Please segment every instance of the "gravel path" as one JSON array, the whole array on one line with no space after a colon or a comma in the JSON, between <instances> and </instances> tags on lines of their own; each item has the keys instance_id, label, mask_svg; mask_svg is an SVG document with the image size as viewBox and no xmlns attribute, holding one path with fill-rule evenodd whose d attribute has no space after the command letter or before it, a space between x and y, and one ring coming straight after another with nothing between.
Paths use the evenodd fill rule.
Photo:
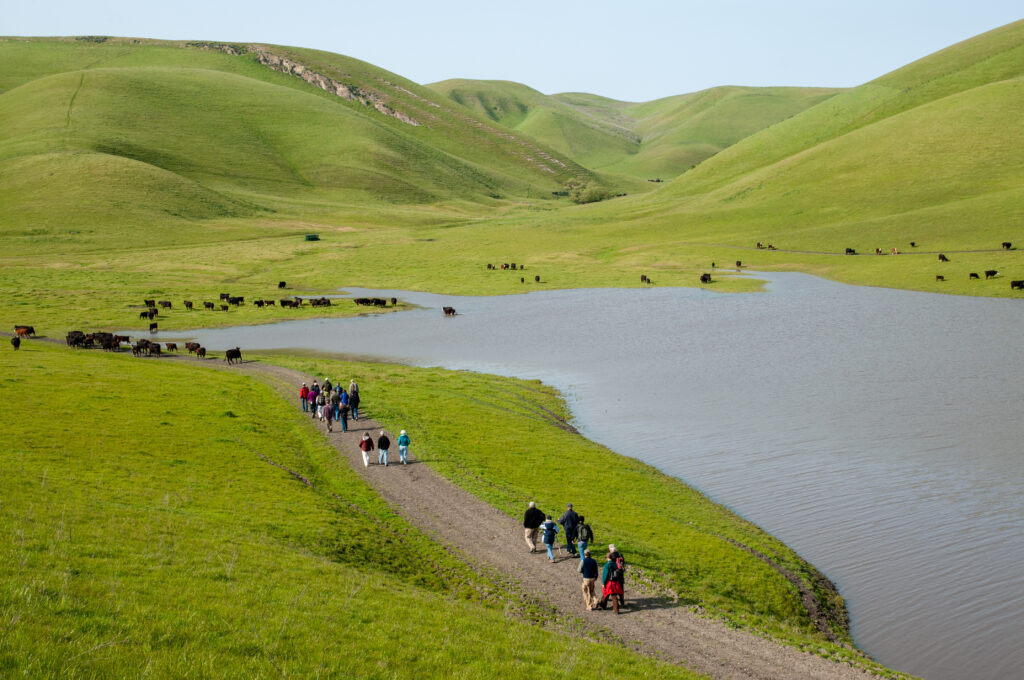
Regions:
<instances>
[{"instance_id":1,"label":"gravel path","mask_svg":"<svg viewBox=\"0 0 1024 680\"><path fill-rule=\"evenodd\" d=\"M416 460L415 432L408 466L398 465L397 444L392 448L389 467L375 465L376 455L365 468L357 444L364 431L376 436L381 428L376 422L363 418L350 424L350 431L327 433L323 423L315 423L346 460L398 513L436 540L479 566L494 570L520 584L523 589L564 615L574 617L599 636L611 637L637 651L671 661L716 678L728 679L799 680L845 678L864 678L870 674L847 664L837 663L739 631L726 628L722 623L699 617L660 594L627 577L627 605L617 617L611 610L587 611L583 604L576 559L563 554L551 564L543 551L531 554L525 543L520 519L508 516L456 486ZM285 398L295 403L300 382L312 383L313 377L293 370L256 362L247 362L232 368L252 374L275 388ZM398 433L388 433L393 442Z\"/></svg>"}]
</instances>

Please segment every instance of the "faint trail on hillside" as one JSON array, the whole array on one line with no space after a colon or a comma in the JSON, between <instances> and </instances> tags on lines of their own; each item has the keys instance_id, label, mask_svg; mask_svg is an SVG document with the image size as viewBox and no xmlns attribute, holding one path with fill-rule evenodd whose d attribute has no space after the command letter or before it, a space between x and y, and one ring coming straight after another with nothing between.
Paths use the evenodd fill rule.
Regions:
<instances>
[{"instance_id":1,"label":"faint trail on hillside","mask_svg":"<svg viewBox=\"0 0 1024 680\"><path fill-rule=\"evenodd\" d=\"M68 107L66 112L65 127L67 131L70 127L73 107L76 99L83 85L85 72L81 72L79 82L69 101Z\"/></svg>"},{"instance_id":2,"label":"faint trail on hillside","mask_svg":"<svg viewBox=\"0 0 1024 680\"><path fill-rule=\"evenodd\" d=\"M543 552L530 554L522 538L521 522L499 511L440 476L418 458L414 431L409 465L364 466L357 444L365 431L374 436L381 428L377 422L363 418L349 422L350 431L327 433L324 425L310 418L345 459L403 518L470 562L496 571L518 583L523 590L554 607L559 613L576 618L599 639L611 637L635 651L683 665L714 678L776 680L863 678L869 673L843 663L837 663L733 629L719 622L699 617L686 608L675 605L672 599L643 585L637 578L627 578L628 605L618 617L611 610L587 612L583 606L576 558L562 556L552 565ZM250 361L229 369L247 373L269 385L298 410L298 387L314 377L282 367ZM219 360L214 367L230 370ZM396 445L391 460L398 460Z\"/></svg>"}]
</instances>

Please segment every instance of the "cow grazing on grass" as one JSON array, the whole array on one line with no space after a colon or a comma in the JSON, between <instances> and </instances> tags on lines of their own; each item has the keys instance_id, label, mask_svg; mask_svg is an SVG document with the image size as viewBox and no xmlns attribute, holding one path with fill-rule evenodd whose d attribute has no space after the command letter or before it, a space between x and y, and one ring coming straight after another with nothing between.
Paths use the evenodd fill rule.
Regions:
<instances>
[{"instance_id":1,"label":"cow grazing on grass","mask_svg":"<svg viewBox=\"0 0 1024 680\"><path fill-rule=\"evenodd\" d=\"M709 273L702 273L700 277L700 282L705 284L710 283L711 283L711 274Z\"/></svg>"},{"instance_id":2,"label":"cow grazing on grass","mask_svg":"<svg viewBox=\"0 0 1024 680\"><path fill-rule=\"evenodd\" d=\"M225 359L230 365L236 361L240 363L242 359L240 348L237 347L233 349L228 349L225 354Z\"/></svg>"},{"instance_id":3,"label":"cow grazing on grass","mask_svg":"<svg viewBox=\"0 0 1024 680\"><path fill-rule=\"evenodd\" d=\"M1012 247L1012 243L1010 242L1002 242L1002 248L1005 250L1010 250Z\"/></svg>"},{"instance_id":4,"label":"cow grazing on grass","mask_svg":"<svg viewBox=\"0 0 1024 680\"><path fill-rule=\"evenodd\" d=\"M227 298L227 302L232 305L238 306L244 303L244 297L236 296L230 296Z\"/></svg>"},{"instance_id":5,"label":"cow grazing on grass","mask_svg":"<svg viewBox=\"0 0 1024 680\"><path fill-rule=\"evenodd\" d=\"M949 259L945 255L940 253L938 256L938 260L941 262L949 262Z\"/></svg>"},{"instance_id":6,"label":"cow grazing on grass","mask_svg":"<svg viewBox=\"0 0 1024 680\"><path fill-rule=\"evenodd\" d=\"M25 325L15 325L14 329L16 334L14 335L24 337L35 336L35 331L33 326Z\"/></svg>"},{"instance_id":7,"label":"cow grazing on grass","mask_svg":"<svg viewBox=\"0 0 1024 680\"><path fill-rule=\"evenodd\" d=\"M171 309L172 305L171 301L159 301L159 306L164 309Z\"/></svg>"},{"instance_id":8,"label":"cow grazing on grass","mask_svg":"<svg viewBox=\"0 0 1024 680\"><path fill-rule=\"evenodd\" d=\"M998 270L986 270L984 273L986 280L994 277L998 274Z\"/></svg>"},{"instance_id":9,"label":"cow grazing on grass","mask_svg":"<svg viewBox=\"0 0 1024 680\"><path fill-rule=\"evenodd\" d=\"M936 275L935 279L937 282L941 281L945 281L945 279L943 275Z\"/></svg>"},{"instance_id":10,"label":"cow grazing on grass","mask_svg":"<svg viewBox=\"0 0 1024 680\"><path fill-rule=\"evenodd\" d=\"M205 360L206 354L206 348L202 347L199 347L196 351L196 356L199 358L204 358Z\"/></svg>"},{"instance_id":11,"label":"cow grazing on grass","mask_svg":"<svg viewBox=\"0 0 1024 680\"><path fill-rule=\"evenodd\" d=\"M154 307L157 305L156 304L155 300L151 299L146 299L148 300L144 300L144 305L147 307Z\"/></svg>"},{"instance_id":12,"label":"cow grazing on grass","mask_svg":"<svg viewBox=\"0 0 1024 680\"><path fill-rule=\"evenodd\" d=\"M445 317L457 315L455 308L448 306L443 306L443 313Z\"/></svg>"},{"instance_id":13,"label":"cow grazing on grass","mask_svg":"<svg viewBox=\"0 0 1024 680\"><path fill-rule=\"evenodd\" d=\"M643 274L642 273L640 279L641 283L646 283L647 281L647 276Z\"/></svg>"},{"instance_id":14,"label":"cow grazing on grass","mask_svg":"<svg viewBox=\"0 0 1024 680\"><path fill-rule=\"evenodd\" d=\"M284 281L279 281L278 283L278 287L279 289L283 289L286 288L286 282Z\"/></svg>"},{"instance_id":15,"label":"cow grazing on grass","mask_svg":"<svg viewBox=\"0 0 1024 680\"><path fill-rule=\"evenodd\" d=\"M264 302L262 299L258 299L254 301L255 306L258 308L263 308L264 306Z\"/></svg>"},{"instance_id":16,"label":"cow grazing on grass","mask_svg":"<svg viewBox=\"0 0 1024 680\"><path fill-rule=\"evenodd\" d=\"M205 309L210 310L214 310L216 305L212 302L208 301L204 301L203 305Z\"/></svg>"},{"instance_id":17,"label":"cow grazing on grass","mask_svg":"<svg viewBox=\"0 0 1024 680\"><path fill-rule=\"evenodd\" d=\"M220 293L219 295L219 299L223 301L227 301L229 297L231 297L229 293Z\"/></svg>"},{"instance_id":18,"label":"cow grazing on grass","mask_svg":"<svg viewBox=\"0 0 1024 680\"><path fill-rule=\"evenodd\" d=\"M229 305L223 304L220 305L220 310L223 311L228 311L229 309Z\"/></svg>"},{"instance_id":19,"label":"cow grazing on grass","mask_svg":"<svg viewBox=\"0 0 1024 680\"><path fill-rule=\"evenodd\" d=\"M200 347L199 343L195 342L185 342L185 347L189 354L195 353L196 350Z\"/></svg>"},{"instance_id":20,"label":"cow grazing on grass","mask_svg":"<svg viewBox=\"0 0 1024 680\"><path fill-rule=\"evenodd\" d=\"M149 311L144 311L140 312L139 317L141 319L149 319L150 317Z\"/></svg>"},{"instance_id":21,"label":"cow grazing on grass","mask_svg":"<svg viewBox=\"0 0 1024 680\"><path fill-rule=\"evenodd\" d=\"M969 275L969 279L978 279L980 278L978 273L972 272Z\"/></svg>"},{"instance_id":22,"label":"cow grazing on grass","mask_svg":"<svg viewBox=\"0 0 1024 680\"><path fill-rule=\"evenodd\" d=\"M184 303L185 308L189 311L193 311L193 302L189 300L185 300Z\"/></svg>"},{"instance_id":23,"label":"cow grazing on grass","mask_svg":"<svg viewBox=\"0 0 1024 680\"><path fill-rule=\"evenodd\" d=\"M848 255L856 255L856 253L855 249L847 247L845 250L845 254Z\"/></svg>"},{"instance_id":24,"label":"cow grazing on grass","mask_svg":"<svg viewBox=\"0 0 1024 680\"><path fill-rule=\"evenodd\" d=\"M161 355L161 345L158 343L150 343L147 349L149 356L157 355Z\"/></svg>"},{"instance_id":25,"label":"cow grazing on grass","mask_svg":"<svg viewBox=\"0 0 1024 680\"><path fill-rule=\"evenodd\" d=\"M168 342L164 344L167 351L173 351L177 352L178 351L178 347L176 343L172 342Z\"/></svg>"},{"instance_id":26,"label":"cow grazing on grass","mask_svg":"<svg viewBox=\"0 0 1024 680\"><path fill-rule=\"evenodd\" d=\"M1017 289L1024 290L1024 280L1015 280L1010 282L1011 290Z\"/></svg>"},{"instance_id":27,"label":"cow grazing on grass","mask_svg":"<svg viewBox=\"0 0 1024 680\"><path fill-rule=\"evenodd\" d=\"M276 301L271 299L269 299L263 301L265 305L270 306L276 306Z\"/></svg>"},{"instance_id":28,"label":"cow grazing on grass","mask_svg":"<svg viewBox=\"0 0 1024 680\"><path fill-rule=\"evenodd\" d=\"M153 322L149 324L149 329L150 333L153 333L158 331L158 324L155 322Z\"/></svg>"},{"instance_id":29,"label":"cow grazing on grass","mask_svg":"<svg viewBox=\"0 0 1024 680\"><path fill-rule=\"evenodd\" d=\"M14 336L10 338L10 342L14 350L16 351L20 348L21 340L20 336Z\"/></svg>"}]
</instances>

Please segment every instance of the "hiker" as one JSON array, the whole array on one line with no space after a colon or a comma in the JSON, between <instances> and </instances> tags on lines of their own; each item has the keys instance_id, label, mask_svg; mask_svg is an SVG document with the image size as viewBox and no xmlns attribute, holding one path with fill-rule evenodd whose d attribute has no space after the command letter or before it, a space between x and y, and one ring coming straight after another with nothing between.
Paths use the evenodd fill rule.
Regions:
<instances>
[{"instance_id":1,"label":"hiker","mask_svg":"<svg viewBox=\"0 0 1024 680\"><path fill-rule=\"evenodd\" d=\"M358 394L359 388L353 377L353 379L350 380L349 391L350 396L354 394Z\"/></svg>"},{"instance_id":2,"label":"hiker","mask_svg":"<svg viewBox=\"0 0 1024 680\"><path fill-rule=\"evenodd\" d=\"M384 430L381 430L377 443L379 454L378 464L382 463L386 468L388 465L388 457L390 445L391 444L390 440L386 435Z\"/></svg>"},{"instance_id":3,"label":"hiker","mask_svg":"<svg viewBox=\"0 0 1024 680\"><path fill-rule=\"evenodd\" d=\"M332 432L333 410L329 403L322 407L323 420L326 422L327 429L330 434Z\"/></svg>"},{"instance_id":4,"label":"hiker","mask_svg":"<svg viewBox=\"0 0 1024 680\"><path fill-rule=\"evenodd\" d=\"M359 444L361 450L364 463L364 467L368 467L369 454L374 448L373 442L368 433L364 432L363 436Z\"/></svg>"},{"instance_id":5,"label":"hiker","mask_svg":"<svg viewBox=\"0 0 1024 680\"><path fill-rule=\"evenodd\" d=\"M591 550L581 550L581 559L578 569L583 578L582 589L585 607L589 611L595 609L597 605L598 599L595 593L595 585L598 574L598 565L596 560L591 557Z\"/></svg>"},{"instance_id":6,"label":"hiker","mask_svg":"<svg viewBox=\"0 0 1024 680\"><path fill-rule=\"evenodd\" d=\"M619 614L619 607L624 605L624 592L623 588L624 570L624 558L614 548L611 544L602 573L602 579L603 585L602 598L598 605L602 609L606 609L608 598L612 597L615 614Z\"/></svg>"},{"instance_id":7,"label":"hiker","mask_svg":"<svg viewBox=\"0 0 1024 680\"><path fill-rule=\"evenodd\" d=\"M549 562L554 562L554 556L552 550L555 543L555 539L556 535L559 531L559 527L552 519L551 515L547 515L545 521L540 527L543 531L543 537L542 539L547 551Z\"/></svg>"},{"instance_id":8,"label":"hiker","mask_svg":"<svg viewBox=\"0 0 1024 680\"><path fill-rule=\"evenodd\" d=\"M330 380L325 376L322 388L323 392L329 394L332 390L332 384Z\"/></svg>"},{"instance_id":9,"label":"hiker","mask_svg":"<svg viewBox=\"0 0 1024 680\"><path fill-rule=\"evenodd\" d=\"M568 502L567 509L559 520L565 531L566 549L571 555L576 556L576 548L574 544L576 539L577 527L579 521L579 517L573 509L573 504Z\"/></svg>"},{"instance_id":10,"label":"hiker","mask_svg":"<svg viewBox=\"0 0 1024 680\"><path fill-rule=\"evenodd\" d=\"M336 392L329 392L330 409L331 409L334 419L338 419L340 406L340 395Z\"/></svg>"},{"instance_id":11,"label":"hiker","mask_svg":"<svg viewBox=\"0 0 1024 680\"><path fill-rule=\"evenodd\" d=\"M323 423L324 420L324 413L327 402L326 398L323 392L317 393L316 404L316 414Z\"/></svg>"},{"instance_id":12,"label":"hiker","mask_svg":"<svg viewBox=\"0 0 1024 680\"><path fill-rule=\"evenodd\" d=\"M408 448L410 444L410 439L405 430L404 429L400 431L400 435L397 441L399 450L400 458L403 465L407 464L408 460Z\"/></svg>"},{"instance_id":13,"label":"hiker","mask_svg":"<svg viewBox=\"0 0 1024 680\"><path fill-rule=\"evenodd\" d=\"M348 432L348 422L349 408L347 404L341 404L339 408L338 419L341 424L341 432Z\"/></svg>"},{"instance_id":14,"label":"hiker","mask_svg":"<svg viewBox=\"0 0 1024 680\"><path fill-rule=\"evenodd\" d=\"M593 534L589 525L585 523L585 517L580 514L577 529L577 548L581 563L584 559L584 553L593 539Z\"/></svg>"},{"instance_id":15,"label":"hiker","mask_svg":"<svg viewBox=\"0 0 1024 680\"><path fill-rule=\"evenodd\" d=\"M531 553L536 552L536 540L540 525L545 521L545 516L543 512L536 507L535 502L531 501L524 515L523 523L525 539Z\"/></svg>"},{"instance_id":16,"label":"hiker","mask_svg":"<svg viewBox=\"0 0 1024 680\"><path fill-rule=\"evenodd\" d=\"M609 544L609 551L613 559L619 563L617 573L617 580L621 591L620 596L620 601L623 606L625 606L624 590L624 574L625 566L624 557L614 544Z\"/></svg>"},{"instance_id":17,"label":"hiker","mask_svg":"<svg viewBox=\"0 0 1024 680\"><path fill-rule=\"evenodd\" d=\"M358 421L358 408L360 400L358 392L351 392L349 398L349 404L351 415L353 421Z\"/></svg>"},{"instance_id":18,"label":"hiker","mask_svg":"<svg viewBox=\"0 0 1024 680\"><path fill-rule=\"evenodd\" d=\"M309 410L311 413L311 419L316 417L316 404L317 392L310 388L308 395Z\"/></svg>"},{"instance_id":19,"label":"hiker","mask_svg":"<svg viewBox=\"0 0 1024 680\"><path fill-rule=\"evenodd\" d=\"M303 412L308 412L309 408L308 399L309 391L310 391L305 382L303 382L299 393L300 399L302 406Z\"/></svg>"}]
</instances>

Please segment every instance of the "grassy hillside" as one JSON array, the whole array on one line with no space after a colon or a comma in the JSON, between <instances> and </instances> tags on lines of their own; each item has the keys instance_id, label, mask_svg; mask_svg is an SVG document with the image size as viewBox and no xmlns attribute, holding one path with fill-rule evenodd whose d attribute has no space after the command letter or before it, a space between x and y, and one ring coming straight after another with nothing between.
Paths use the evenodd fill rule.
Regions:
<instances>
[{"instance_id":1,"label":"grassy hillside","mask_svg":"<svg viewBox=\"0 0 1024 680\"><path fill-rule=\"evenodd\" d=\"M29 341L20 352L0 352L0 396L8 406L2 426L5 472L0 481L0 610L8 624L0 633L0 676L105 678L143 675L157 677L492 677L496 674L575 678L572 660L598 657L612 677L693 678L691 673L620 649L526 622L537 615L513 593L473 571L403 521L353 473L304 418L265 387L242 376L163 361L71 351ZM62 406L58 417L41 375L58 380ZM260 458L260 454L305 476L317 486L313 490Z\"/></svg>"},{"instance_id":2,"label":"grassy hillside","mask_svg":"<svg viewBox=\"0 0 1024 680\"><path fill-rule=\"evenodd\" d=\"M503 81L447 80L429 86L460 104L561 151L586 167L607 173L641 179L671 179L748 135L793 115L826 99L838 91L820 88L770 88L724 87L642 103L622 102L583 93L568 93L548 96L521 84Z\"/></svg>"}]
</instances>

